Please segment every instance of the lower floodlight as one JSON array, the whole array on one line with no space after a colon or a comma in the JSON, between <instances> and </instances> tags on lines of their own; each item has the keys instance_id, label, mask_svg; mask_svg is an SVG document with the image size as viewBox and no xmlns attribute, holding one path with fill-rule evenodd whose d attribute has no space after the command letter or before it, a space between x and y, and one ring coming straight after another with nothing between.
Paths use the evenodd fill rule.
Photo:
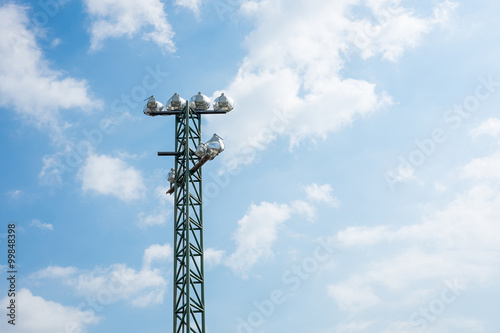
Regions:
<instances>
[{"instance_id":1,"label":"lower floodlight","mask_svg":"<svg viewBox=\"0 0 500 333\"><path fill-rule=\"evenodd\" d=\"M214 104L214 110L217 111L223 111L230 112L234 107L234 102L231 98L226 96L225 96L223 92L220 96L215 99Z\"/></svg>"},{"instance_id":2,"label":"lower floodlight","mask_svg":"<svg viewBox=\"0 0 500 333\"><path fill-rule=\"evenodd\" d=\"M174 183L176 176L175 169L173 168L172 167L167 176L167 180L171 183Z\"/></svg>"},{"instance_id":3,"label":"lower floodlight","mask_svg":"<svg viewBox=\"0 0 500 333\"><path fill-rule=\"evenodd\" d=\"M220 153L224 150L224 146L223 139L216 134L214 134L212 138L206 143L207 147L207 153L212 161L212 159L213 159Z\"/></svg>"},{"instance_id":4,"label":"lower floodlight","mask_svg":"<svg viewBox=\"0 0 500 333\"><path fill-rule=\"evenodd\" d=\"M206 155L208 151L208 147L206 143L201 142L198 146L194 154L200 158L201 158Z\"/></svg>"},{"instance_id":5,"label":"lower floodlight","mask_svg":"<svg viewBox=\"0 0 500 333\"><path fill-rule=\"evenodd\" d=\"M168 100L166 105L168 111L181 111L184 106L186 102L186 100L181 97L176 93L174 93L174 95Z\"/></svg>"},{"instance_id":6,"label":"lower floodlight","mask_svg":"<svg viewBox=\"0 0 500 333\"><path fill-rule=\"evenodd\" d=\"M147 100L147 103L143 110L144 114L149 115L153 115L152 113L164 111L165 109L163 105L164 104L162 104L156 100L154 96L151 96L145 100Z\"/></svg>"},{"instance_id":7,"label":"lower floodlight","mask_svg":"<svg viewBox=\"0 0 500 333\"><path fill-rule=\"evenodd\" d=\"M206 96L202 94L200 91L197 95L193 96L190 100L190 105L191 109L198 111L202 111L207 110L210 106L210 99Z\"/></svg>"}]
</instances>

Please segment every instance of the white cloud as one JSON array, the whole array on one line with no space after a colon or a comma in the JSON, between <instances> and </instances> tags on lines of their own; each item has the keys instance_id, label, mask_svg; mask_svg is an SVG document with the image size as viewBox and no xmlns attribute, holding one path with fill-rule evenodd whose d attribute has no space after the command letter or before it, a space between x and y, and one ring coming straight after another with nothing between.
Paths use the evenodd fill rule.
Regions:
<instances>
[{"instance_id":1,"label":"white cloud","mask_svg":"<svg viewBox=\"0 0 500 333\"><path fill-rule=\"evenodd\" d=\"M273 257L272 247L278 236L278 231L286 221L294 216L301 216L306 218L310 222L314 221L316 211L316 207L309 202L302 200L295 200L288 204L280 204L276 203L262 202L258 206L252 203L244 216L238 222L238 227L233 236L237 246L236 250L230 255L224 258L225 264L231 268L234 272L245 278L248 276L248 272L259 260ZM338 200L332 196L332 188L328 183L320 186L313 184L306 187L307 197L315 203L324 203L337 205ZM217 255L217 260L224 255L220 251Z\"/></svg>"},{"instance_id":2,"label":"white cloud","mask_svg":"<svg viewBox=\"0 0 500 333\"><path fill-rule=\"evenodd\" d=\"M168 186L157 186L152 194L156 199L158 203L158 207L153 209L152 212L142 212L137 215L138 221L137 220L138 225L142 227L157 226L165 225L168 221L167 217L170 217L172 213L173 199L173 195L165 195L169 188ZM148 179L150 185L153 181L156 184L161 183L165 183L165 177L164 172L160 171L161 172L155 172L155 176Z\"/></svg>"},{"instance_id":3,"label":"white cloud","mask_svg":"<svg viewBox=\"0 0 500 333\"><path fill-rule=\"evenodd\" d=\"M200 10L201 0L176 0L175 3L176 5L184 7L192 11L196 16L197 17L199 17L200 13Z\"/></svg>"},{"instance_id":4,"label":"white cloud","mask_svg":"<svg viewBox=\"0 0 500 333\"><path fill-rule=\"evenodd\" d=\"M48 126L52 129L53 135L59 135L66 126L60 119L60 113L62 109L74 111L80 109L92 109L101 105L101 101L92 98L89 94L88 83L84 80L79 80L65 75L60 71L52 69L49 62L45 59L41 49L38 44L34 32L28 29L29 20L27 15L28 7L12 4L5 4L0 6L0 50L1 57L0 66L0 106L11 109L25 119L38 126Z\"/></svg>"},{"instance_id":5,"label":"white cloud","mask_svg":"<svg viewBox=\"0 0 500 333\"><path fill-rule=\"evenodd\" d=\"M336 300L340 308L344 310L348 310L352 312L356 312L377 305L380 301L371 288L371 287L358 283L355 281L349 281L346 283L341 283L328 286L328 294Z\"/></svg>"},{"instance_id":6,"label":"white cloud","mask_svg":"<svg viewBox=\"0 0 500 333\"><path fill-rule=\"evenodd\" d=\"M217 250L212 248L208 248L204 250L204 260L207 265L217 265L221 263L225 255L225 251L223 250Z\"/></svg>"},{"instance_id":7,"label":"white cloud","mask_svg":"<svg viewBox=\"0 0 500 333\"><path fill-rule=\"evenodd\" d=\"M74 267L49 266L48 266L45 269L38 271L30 276L30 277L35 279L44 278L66 278L75 275L78 271L78 269Z\"/></svg>"},{"instance_id":8,"label":"white cloud","mask_svg":"<svg viewBox=\"0 0 500 333\"><path fill-rule=\"evenodd\" d=\"M152 41L158 45L166 52L175 52L175 46L172 39L174 35L171 26L167 20L164 5L160 0L85 0L84 2L91 19L91 50L97 50L101 48L104 40L111 38L118 38L124 36L131 37L143 31L145 27L152 26L154 30L143 33L143 39Z\"/></svg>"},{"instance_id":9,"label":"white cloud","mask_svg":"<svg viewBox=\"0 0 500 333\"><path fill-rule=\"evenodd\" d=\"M103 305L114 303L120 301L127 301L132 305L138 307L145 307L155 304L162 303L166 288L167 283L159 269L152 269L144 268L140 270L135 270L126 266L125 264L114 264L106 268L97 268L90 272L81 273L78 277L68 281L82 296L96 298Z\"/></svg>"},{"instance_id":10,"label":"white cloud","mask_svg":"<svg viewBox=\"0 0 500 333\"><path fill-rule=\"evenodd\" d=\"M163 260L168 259L172 259L173 252L171 246L167 244L162 245L154 244L145 250L143 258L143 265L144 267L149 269L150 268L153 261Z\"/></svg>"},{"instance_id":11,"label":"white cloud","mask_svg":"<svg viewBox=\"0 0 500 333\"><path fill-rule=\"evenodd\" d=\"M154 244L144 251L142 268L138 270L131 268L124 264L113 264L107 267L97 267L90 271L79 270L73 267L68 267L50 266L31 275L30 278L45 278L62 279L65 284L73 287L78 294L95 300L99 308L109 304L124 301L136 307L145 307L162 303L166 291L167 283L164 277L165 273L161 269L152 266L162 260L169 259L172 257L172 250L169 244L160 245Z\"/></svg>"},{"instance_id":12,"label":"white cloud","mask_svg":"<svg viewBox=\"0 0 500 333\"><path fill-rule=\"evenodd\" d=\"M79 171L79 176L82 181L82 190L85 192L90 190L105 195L113 195L124 201L129 201L141 198L145 190L142 176L139 171L128 165L120 159L111 157L104 155L100 155L90 154L86 159L84 164Z\"/></svg>"},{"instance_id":13,"label":"white cloud","mask_svg":"<svg viewBox=\"0 0 500 333\"><path fill-rule=\"evenodd\" d=\"M494 154L486 157L474 159L463 168L461 174L462 178L475 180L500 181L500 151Z\"/></svg>"},{"instance_id":14,"label":"white cloud","mask_svg":"<svg viewBox=\"0 0 500 333\"><path fill-rule=\"evenodd\" d=\"M493 137L497 137L500 133L500 119L495 118L491 118L483 122L476 128L471 131L470 130L470 135L474 138L475 138L482 135L487 135Z\"/></svg>"},{"instance_id":15,"label":"white cloud","mask_svg":"<svg viewBox=\"0 0 500 333\"><path fill-rule=\"evenodd\" d=\"M8 194L11 198L16 199L20 197L23 193L21 190L12 190L14 191L9 191Z\"/></svg>"},{"instance_id":16,"label":"white cloud","mask_svg":"<svg viewBox=\"0 0 500 333\"><path fill-rule=\"evenodd\" d=\"M138 214L138 224L141 226L154 226L165 225L167 222L167 218L170 214L167 210L157 209L152 212L154 213L149 214L142 212Z\"/></svg>"},{"instance_id":17,"label":"white cloud","mask_svg":"<svg viewBox=\"0 0 500 333\"><path fill-rule=\"evenodd\" d=\"M253 162L257 154L280 136L288 136L292 148L305 139L324 139L331 133L353 122L357 117L367 115L392 104L391 98L384 91L377 91L376 85L361 79L344 78L341 72L345 65L344 53L352 48L354 33L365 27L366 20L354 20L349 18L352 7L360 3L355 0L336 1L323 0L316 1L314 7L307 2L263 1L244 1L240 13L255 23L255 29L246 36L244 44L248 50L236 76L224 91L236 100L236 109L222 119L213 120L207 117L209 127L216 126L220 135L232 143L222 158L228 169ZM380 20L375 30L380 30L360 52L366 57L380 54L387 59L396 60L407 49L418 45L424 34L437 24L445 20L447 11L452 10L453 6L438 5L439 13L430 18L421 18L411 10L403 8L398 2L393 2L393 13L386 22L382 20L382 9L377 6L378 2L370 1L365 4Z\"/></svg>"},{"instance_id":18,"label":"white cloud","mask_svg":"<svg viewBox=\"0 0 500 333\"><path fill-rule=\"evenodd\" d=\"M381 53L383 58L392 61L396 61L401 57L405 50L416 47L421 41L424 35L428 33L437 25L446 25L450 18L450 14L457 6L457 4L449 1L438 3L434 9L434 16L427 18L423 18L419 17L411 10L401 6L401 1L367 1L367 7L372 10L373 16L372 20L366 19L357 20L353 22L352 41L355 46L359 48L362 57L365 59Z\"/></svg>"},{"instance_id":19,"label":"white cloud","mask_svg":"<svg viewBox=\"0 0 500 333\"><path fill-rule=\"evenodd\" d=\"M281 205L274 203L263 202L258 205L252 204L243 218L238 221L238 228L233 236L237 244L237 250L227 258L227 264L236 272L244 276L251 267L257 263L259 259L269 257L272 255L271 247L277 238L277 232L279 228L286 220L290 218L290 208L286 205Z\"/></svg>"},{"instance_id":20,"label":"white cloud","mask_svg":"<svg viewBox=\"0 0 500 333\"><path fill-rule=\"evenodd\" d=\"M89 326L97 323L99 320L92 311L82 311L75 307L65 306L55 302L46 300L41 297L33 295L29 289L21 289L17 296L17 302L23 307L19 311L20 316L16 321L16 326L6 324L6 319L2 320L1 325L6 327L1 332L10 333L31 333L35 332L40 333L69 332L81 333L86 332ZM6 308L9 301L7 296L0 301L2 309Z\"/></svg>"},{"instance_id":21,"label":"white cloud","mask_svg":"<svg viewBox=\"0 0 500 333\"><path fill-rule=\"evenodd\" d=\"M290 206L294 212L305 217L307 221L311 222L315 222L314 221L316 214L316 208L307 202L300 200L294 200L290 205Z\"/></svg>"},{"instance_id":22,"label":"white cloud","mask_svg":"<svg viewBox=\"0 0 500 333\"><path fill-rule=\"evenodd\" d=\"M43 230L45 229L48 230L53 230L53 225L48 223L43 223L39 220L37 219L33 219L35 220L32 220L31 226L33 226Z\"/></svg>"},{"instance_id":23,"label":"white cloud","mask_svg":"<svg viewBox=\"0 0 500 333\"><path fill-rule=\"evenodd\" d=\"M353 284L361 290L369 289L374 290L376 285L384 287L399 298L391 304L407 304L415 301L419 295L428 295L428 284L455 278L475 288L481 288L486 285L496 284L500 277L500 183L500 152L495 152L489 156L472 160L458 171L463 176L456 181L464 190L456 195L443 207L433 208L425 206L420 223L394 227L383 225L368 227L350 227L337 233L332 239L337 246L359 248L372 253L382 253L375 260L359 263L363 271L350 276L346 282L341 281L329 286L335 291L332 295L345 310L356 310L357 303L349 304L350 295L341 293L337 287ZM452 327L452 323L447 323L445 327ZM394 329L387 332L398 331ZM355 294L352 298L356 300Z\"/></svg>"},{"instance_id":24,"label":"white cloud","mask_svg":"<svg viewBox=\"0 0 500 333\"><path fill-rule=\"evenodd\" d=\"M305 191L308 199L314 202L326 203L334 207L338 207L340 205L340 201L335 197L333 195L333 190L330 184L316 185L318 184L313 184L305 187Z\"/></svg>"}]
</instances>

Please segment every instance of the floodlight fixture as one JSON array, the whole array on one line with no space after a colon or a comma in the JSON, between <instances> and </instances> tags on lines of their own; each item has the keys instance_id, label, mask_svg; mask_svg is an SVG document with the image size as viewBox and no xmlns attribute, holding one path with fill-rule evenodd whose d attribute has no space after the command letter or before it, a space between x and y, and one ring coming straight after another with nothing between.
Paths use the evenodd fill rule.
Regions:
<instances>
[{"instance_id":1,"label":"floodlight fixture","mask_svg":"<svg viewBox=\"0 0 500 333\"><path fill-rule=\"evenodd\" d=\"M210 140L205 143L200 143L197 148L195 152L195 153L198 157L202 159L205 157L210 160L213 160L217 155L223 151L225 147L222 138L216 134L214 134Z\"/></svg>"},{"instance_id":2,"label":"floodlight fixture","mask_svg":"<svg viewBox=\"0 0 500 333\"><path fill-rule=\"evenodd\" d=\"M197 148L195 152L196 155L200 158L201 158L207 154L208 148L206 143L200 142L200 143Z\"/></svg>"},{"instance_id":3,"label":"floodlight fixture","mask_svg":"<svg viewBox=\"0 0 500 333\"><path fill-rule=\"evenodd\" d=\"M207 110L210 106L210 99L206 96L202 94L200 91L197 95L193 96L190 100L190 108L196 111L203 111Z\"/></svg>"},{"instance_id":4,"label":"floodlight fixture","mask_svg":"<svg viewBox=\"0 0 500 333\"><path fill-rule=\"evenodd\" d=\"M174 93L174 95L168 100L166 105L168 111L178 111L182 110L185 104L186 104L186 100L181 97L176 93Z\"/></svg>"},{"instance_id":5,"label":"floodlight fixture","mask_svg":"<svg viewBox=\"0 0 500 333\"><path fill-rule=\"evenodd\" d=\"M171 184L175 182L176 175L174 167L173 169L172 167L167 176L167 179Z\"/></svg>"},{"instance_id":6,"label":"floodlight fixture","mask_svg":"<svg viewBox=\"0 0 500 333\"><path fill-rule=\"evenodd\" d=\"M143 110L144 114L148 115L149 116L153 116L153 113L157 112L161 112L165 110L165 108L162 103L158 102L153 95L148 98L144 100L147 100L147 103Z\"/></svg>"},{"instance_id":7,"label":"floodlight fixture","mask_svg":"<svg viewBox=\"0 0 500 333\"><path fill-rule=\"evenodd\" d=\"M234 107L234 102L231 98L226 96L225 96L223 92L220 96L215 99L213 106L215 111L223 111L230 112Z\"/></svg>"}]
</instances>

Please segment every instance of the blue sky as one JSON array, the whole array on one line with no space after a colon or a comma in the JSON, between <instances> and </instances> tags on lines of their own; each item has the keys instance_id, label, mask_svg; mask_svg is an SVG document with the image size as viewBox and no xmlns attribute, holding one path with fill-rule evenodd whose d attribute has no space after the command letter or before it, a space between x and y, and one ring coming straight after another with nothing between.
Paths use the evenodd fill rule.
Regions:
<instances>
[{"instance_id":1,"label":"blue sky","mask_svg":"<svg viewBox=\"0 0 500 333\"><path fill-rule=\"evenodd\" d=\"M202 135L207 141L215 132L225 139L226 151L204 166L207 332L261 333L277 331L335 333L374 332L499 332L497 316L500 270L500 129L499 2L492 1L343 0L339 1L153 0L43 0L39 1L0 1L0 134L2 142L1 225L2 258L6 257L5 234L9 223L15 222L18 233L18 315L16 328L1 320L1 332L32 333L167 332L172 328L172 285L173 201L165 192L172 158L156 156L156 152L174 149L174 122L170 117L146 117L142 112L144 98L154 94L163 104L176 92L187 99L200 91L212 99L224 92L235 100L235 110L224 116L205 116ZM6 260L1 260L0 307L7 306Z\"/></svg>"}]
</instances>

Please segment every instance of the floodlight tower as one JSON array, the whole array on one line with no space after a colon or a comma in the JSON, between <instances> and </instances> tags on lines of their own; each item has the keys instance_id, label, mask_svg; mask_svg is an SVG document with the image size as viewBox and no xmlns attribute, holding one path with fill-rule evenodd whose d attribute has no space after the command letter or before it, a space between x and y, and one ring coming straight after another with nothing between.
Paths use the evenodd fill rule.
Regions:
<instances>
[{"instance_id":1,"label":"floodlight tower","mask_svg":"<svg viewBox=\"0 0 500 333\"><path fill-rule=\"evenodd\" d=\"M208 97L199 93L191 98L188 103L176 93L167 102L166 108L152 96L148 98L143 113L149 116L168 115L175 115L175 152L158 152L158 156L175 156L175 168L171 169L167 177L171 187L166 194L174 193L174 274L173 315L173 333L205 333L204 265L203 234L202 181L202 165L213 159L225 149L222 139L215 134L207 143L201 142L201 116L205 114L225 114L233 109L234 104L232 100L223 94L214 100L213 110L209 110L210 104Z\"/></svg>"}]
</instances>

